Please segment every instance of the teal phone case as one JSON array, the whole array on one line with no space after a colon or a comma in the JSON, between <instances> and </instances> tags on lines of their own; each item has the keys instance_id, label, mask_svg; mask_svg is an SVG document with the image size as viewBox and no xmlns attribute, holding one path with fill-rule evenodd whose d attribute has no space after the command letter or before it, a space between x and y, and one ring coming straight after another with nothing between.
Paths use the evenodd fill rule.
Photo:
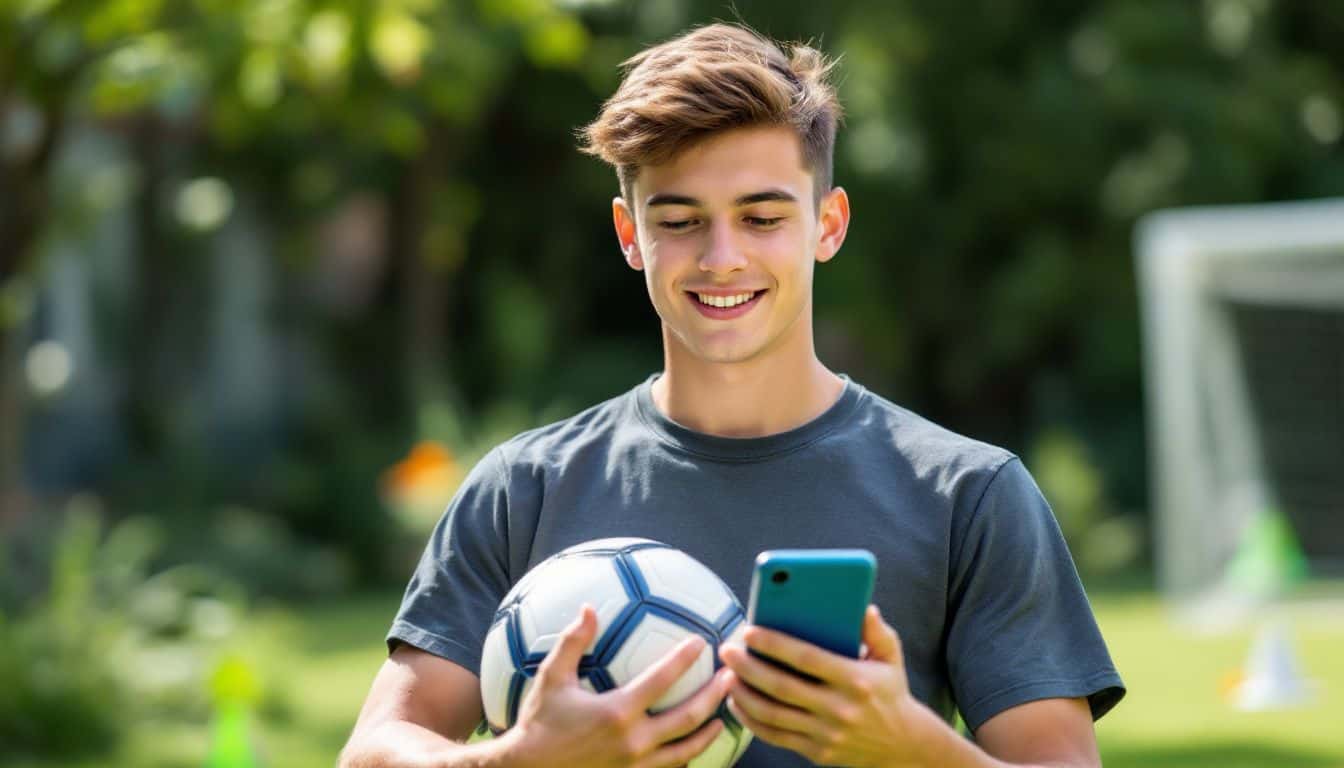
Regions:
<instances>
[{"instance_id":1,"label":"teal phone case","mask_svg":"<svg viewBox=\"0 0 1344 768\"><path fill-rule=\"evenodd\" d=\"M876 560L871 552L861 549L788 549L764 551L757 557L753 574L748 610L748 623L780 631L853 659L859 657L864 613L871 600L876 574Z\"/></svg>"}]
</instances>

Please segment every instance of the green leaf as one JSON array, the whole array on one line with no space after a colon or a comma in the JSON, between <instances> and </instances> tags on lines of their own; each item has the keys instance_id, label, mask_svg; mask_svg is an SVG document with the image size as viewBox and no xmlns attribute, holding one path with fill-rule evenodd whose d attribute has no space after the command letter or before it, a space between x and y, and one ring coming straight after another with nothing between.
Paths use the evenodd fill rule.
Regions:
<instances>
[{"instance_id":1,"label":"green leaf","mask_svg":"<svg viewBox=\"0 0 1344 768\"><path fill-rule=\"evenodd\" d=\"M433 45L433 39L425 25L410 14L397 11L382 11L375 17L369 43L370 53L376 64L391 81L403 85L417 80L421 72L423 58Z\"/></svg>"},{"instance_id":2,"label":"green leaf","mask_svg":"<svg viewBox=\"0 0 1344 768\"><path fill-rule=\"evenodd\" d=\"M529 27L525 37L525 49L530 59L540 67L562 68L572 66L580 62L588 48L590 40L586 28L572 17L561 15L553 15Z\"/></svg>"}]
</instances>

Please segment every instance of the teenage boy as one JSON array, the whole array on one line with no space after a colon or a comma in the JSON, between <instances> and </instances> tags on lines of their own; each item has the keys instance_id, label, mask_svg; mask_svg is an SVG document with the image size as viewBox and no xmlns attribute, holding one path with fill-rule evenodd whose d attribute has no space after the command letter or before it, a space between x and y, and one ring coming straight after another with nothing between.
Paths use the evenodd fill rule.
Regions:
<instances>
[{"instance_id":1,"label":"teenage boy","mask_svg":"<svg viewBox=\"0 0 1344 768\"><path fill-rule=\"evenodd\" d=\"M1099 765L1093 723L1124 694L1051 511L1020 461L1009 452L948 432L827 369L815 354L812 321L813 268L837 255L851 216L846 192L832 185L832 152L839 109L825 57L805 45L783 50L744 27L713 24L652 48L630 59L623 83L585 133L586 150L615 166L621 195L611 204L616 234L627 265L641 272L662 328L664 369L625 394L556 424L524 433L495 448L472 470L429 542L387 638L391 655L377 676L343 757L343 766L681 766L705 748L722 726L709 718L722 701L756 735L742 768L787 768L806 765L893 766ZM575 668L597 629L592 609L584 609L547 658L515 727L496 740L462 744L482 718L478 673L482 641L498 601L530 567L571 544L611 536L645 536L685 550L715 571L744 599L757 552L795 546L866 547L878 557L880 577L863 629L865 656L856 661L754 626L744 643L817 678L815 682L760 663L739 644L720 649L724 667L693 698L656 716L645 711L694 661L702 646L690 640L623 689L595 695L579 686ZM975 738L964 739L951 725L958 712Z\"/></svg>"}]
</instances>

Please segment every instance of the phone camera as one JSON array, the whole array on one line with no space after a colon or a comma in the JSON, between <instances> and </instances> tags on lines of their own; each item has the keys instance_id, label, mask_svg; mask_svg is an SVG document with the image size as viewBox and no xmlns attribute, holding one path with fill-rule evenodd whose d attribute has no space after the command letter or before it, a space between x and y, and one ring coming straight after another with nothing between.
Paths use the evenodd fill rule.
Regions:
<instances>
[{"instance_id":1,"label":"phone camera","mask_svg":"<svg viewBox=\"0 0 1344 768\"><path fill-rule=\"evenodd\" d=\"M789 572L782 570L773 573L771 577L771 581L776 584L782 584L788 581L789 577Z\"/></svg>"}]
</instances>

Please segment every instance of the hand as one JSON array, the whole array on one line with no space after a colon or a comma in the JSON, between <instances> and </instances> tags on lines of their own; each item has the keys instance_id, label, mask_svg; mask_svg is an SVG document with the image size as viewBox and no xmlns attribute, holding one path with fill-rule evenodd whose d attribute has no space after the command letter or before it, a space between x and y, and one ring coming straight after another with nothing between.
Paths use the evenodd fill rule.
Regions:
<instances>
[{"instance_id":1,"label":"hand","mask_svg":"<svg viewBox=\"0 0 1344 768\"><path fill-rule=\"evenodd\" d=\"M539 668L535 686L521 706L517 724L500 738L511 741L506 753L512 758L508 765L525 766L571 765L598 768L667 768L684 765L706 748L724 727L720 719L709 720L727 693L728 675L723 669L685 702L652 716L647 711L693 664L704 648L704 640L698 637L688 638L632 681L618 689L598 695L580 686L576 670L586 647L590 644L598 628L594 610L585 604L578 619L568 626Z\"/></svg>"},{"instance_id":2,"label":"hand","mask_svg":"<svg viewBox=\"0 0 1344 768\"><path fill-rule=\"evenodd\" d=\"M893 628L882 620L876 606L870 605L865 617L862 635L866 650L858 661L839 655L788 635L752 625L743 633L746 646L818 679L815 683L753 657L740 643L721 645L720 656L733 675L728 704L730 711L761 740L799 753L818 764L868 768L872 766L913 766L927 764L921 747L943 721L910 694L899 637Z\"/></svg>"}]
</instances>

